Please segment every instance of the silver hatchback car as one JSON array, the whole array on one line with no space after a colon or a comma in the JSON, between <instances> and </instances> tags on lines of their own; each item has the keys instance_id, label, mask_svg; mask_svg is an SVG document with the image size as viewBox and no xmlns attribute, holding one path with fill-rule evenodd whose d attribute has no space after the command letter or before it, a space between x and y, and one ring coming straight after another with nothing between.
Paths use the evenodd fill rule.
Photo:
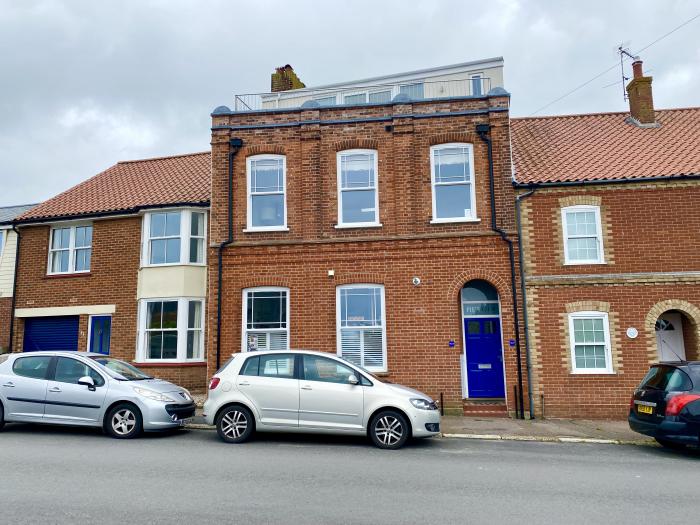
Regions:
<instances>
[{"instance_id":1,"label":"silver hatchback car","mask_svg":"<svg viewBox=\"0 0 700 525\"><path fill-rule=\"evenodd\" d=\"M112 437L123 439L136 437L143 431L165 430L182 426L195 414L195 403L187 390L169 382L152 378L130 364L101 354L81 352L33 352L0 355L0 430L8 422L22 422L101 427Z\"/></svg>"},{"instance_id":2,"label":"silver hatchback car","mask_svg":"<svg viewBox=\"0 0 700 525\"><path fill-rule=\"evenodd\" d=\"M208 424L215 424L220 437L226 442L235 443L246 441L255 431L282 432L302 432L368 435L376 446L387 449L398 449L411 437L429 437L438 434L440 429L440 416L437 404L428 396L416 390L383 381L369 372L335 355L317 352L292 350L239 353L226 363L211 379L208 398L204 406L204 415Z\"/></svg>"}]
</instances>

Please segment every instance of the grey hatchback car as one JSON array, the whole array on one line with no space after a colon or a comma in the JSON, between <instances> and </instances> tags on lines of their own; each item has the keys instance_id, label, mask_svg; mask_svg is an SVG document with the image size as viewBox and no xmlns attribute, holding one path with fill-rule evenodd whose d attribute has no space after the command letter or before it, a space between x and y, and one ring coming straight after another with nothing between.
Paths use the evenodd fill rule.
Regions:
<instances>
[{"instance_id":1,"label":"grey hatchback car","mask_svg":"<svg viewBox=\"0 0 700 525\"><path fill-rule=\"evenodd\" d=\"M166 430L182 426L195 414L195 403L187 390L164 380L154 379L128 363L101 354L71 351L19 353L0 355L0 429L8 422L21 422L98 427L114 438L125 439L136 437L143 431Z\"/></svg>"}]
</instances>

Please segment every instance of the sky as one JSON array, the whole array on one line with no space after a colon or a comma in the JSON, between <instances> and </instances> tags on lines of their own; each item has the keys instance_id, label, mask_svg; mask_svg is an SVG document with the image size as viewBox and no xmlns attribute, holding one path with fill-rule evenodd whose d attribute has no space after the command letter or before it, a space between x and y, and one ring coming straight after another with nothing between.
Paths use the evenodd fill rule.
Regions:
<instances>
[{"instance_id":1,"label":"sky","mask_svg":"<svg viewBox=\"0 0 700 525\"><path fill-rule=\"evenodd\" d=\"M425 1L411 0L65 0L0 0L0 206L43 201L102 171L118 161L208 150L210 134L210 113L217 105L232 105L234 94L268 91L273 68L290 63L307 87L499 56L504 56L505 88L511 92L512 116L528 116L619 62L617 47L623 42L633 53L700 13L699 0L556 0ZM700 106L700 17L642 52L645 72L652 75L656 108ZM567 97L539 111L540 115L626 110L618 66ZM631 76L629 61L624 72Z\"/></svg>"}]
</instances>

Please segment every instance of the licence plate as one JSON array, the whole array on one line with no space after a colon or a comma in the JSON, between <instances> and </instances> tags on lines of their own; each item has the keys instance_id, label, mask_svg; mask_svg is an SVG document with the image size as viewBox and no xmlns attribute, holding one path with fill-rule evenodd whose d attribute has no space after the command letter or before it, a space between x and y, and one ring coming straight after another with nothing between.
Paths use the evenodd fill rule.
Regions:
<instances>
[{"instance_id":1,"label":"licence plate","mask_svg":"<svg viewBox=\"0 0 700 525\"><path fill-rule=\"evenodd\" d=\"M653 407L644 405L638 405L637 408L638 413L649 414L649 415L653 414Z\"/></svg>"},{"instance_id":2,"label":"licence plate","mask_svg":"<svg viewBox=\"0 0 700 525\"><path fill-rule=\"evenodd\" d=\"M180 426L185 426L190 423L191 423L191 418L187 418L185 419L181 419L179 420Z\"/></svg>"}]
</instances>

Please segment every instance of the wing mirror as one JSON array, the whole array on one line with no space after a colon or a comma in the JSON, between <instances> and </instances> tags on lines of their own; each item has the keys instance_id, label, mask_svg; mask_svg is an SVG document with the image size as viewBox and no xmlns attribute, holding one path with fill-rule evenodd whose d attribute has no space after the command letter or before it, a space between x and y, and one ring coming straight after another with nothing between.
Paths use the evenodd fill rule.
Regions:
<instances>
[{"instance_id":1,"label":"wing mirror","mask_svg":"<svg viewBox=\"0 0 700 525\"><path fill-rule=\"evenodd\" d=\"M347 379L349 384L355 385L359 384L359 380L357 376L353 374L350 374Z\"/></svg>"},{"instance_id":2,"label":"wing mirror","mask_svg":"<svg viewBox=\"0 0 700 525\"><path fill-rule=\"evenodd\" d=\"M89 391L94 391L96 390L95 383L92 377L88 376L83 376L78 380L78 384L81 385L87 386Z\"/></svg>"}]
</instances>

